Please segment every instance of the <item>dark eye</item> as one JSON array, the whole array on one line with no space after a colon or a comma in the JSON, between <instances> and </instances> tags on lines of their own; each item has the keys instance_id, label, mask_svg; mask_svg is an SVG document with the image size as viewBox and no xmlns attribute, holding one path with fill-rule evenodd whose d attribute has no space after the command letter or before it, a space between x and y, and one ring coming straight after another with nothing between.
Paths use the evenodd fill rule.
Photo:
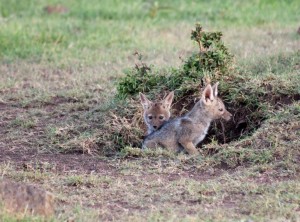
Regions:
<instances>
[{"instance_id":1,"label":"dark eye","mask_svg":"<svg viewBox=\"0 0 300 222\"><path fill-rule=\"evenodd\" d=\"M163 116L159 116L160 121L161 120L165 118Z\"/></svg>"},{"instance_id":2,"label":"dark eye","mask_svg":"<svg viewBox=\"0 0 300 222\"><path fill-rule=\"evenodd\" d=\"M218 110L221 112L224 110L222 108Z\"/></svg>"},{"instance_id":3,"label":"dark eye","mask_svg":"<svg viewBox=\"0 0 300 222\"><path fill-rule=\"evenodd\" d=\"M149 119L152 119L152 116L148 116Z\"/></svg>"}]
</instances>

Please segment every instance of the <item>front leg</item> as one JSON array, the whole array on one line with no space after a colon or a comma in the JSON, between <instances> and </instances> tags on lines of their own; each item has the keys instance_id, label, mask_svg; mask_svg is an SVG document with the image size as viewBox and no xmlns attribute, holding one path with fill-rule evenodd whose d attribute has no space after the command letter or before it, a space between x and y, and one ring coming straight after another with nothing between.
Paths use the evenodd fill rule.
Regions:
<instances>
[{"instance_id":1,"label":"front leg","mask_svg":"<svg viewBox=\"0 0 300 222\"><path fill-rule=\"evenodd\" d=\"M190 155L198 155L199 153L199 152L196 148L194 144L191 142L181 141L180 143L184 148Z\"/></svg>"},{"instance_id":2,"label":"front leg","mask_svg":"<svg viewBox=\"0 0 300 222\"><path fill-rule=\"evenodd\" d=\"M159 147L157 142L153 140L144 140L143 144L142 145L142 149L154 149L158 147Z\"/></svg>"},{"instance_id":3,"label":"front leg","mask_svg":"<svg viewBox=\"0 0 300 222\"><path fill-rule=\"evenodd\" d=\"M172 140L164 140L148 139L150 140L146 140L143 142L142 149L146 149L146 148L150 149L163 148L176 153L180 151L181 147L180 146L176 141Z\"/></svg>"}]
</instances>

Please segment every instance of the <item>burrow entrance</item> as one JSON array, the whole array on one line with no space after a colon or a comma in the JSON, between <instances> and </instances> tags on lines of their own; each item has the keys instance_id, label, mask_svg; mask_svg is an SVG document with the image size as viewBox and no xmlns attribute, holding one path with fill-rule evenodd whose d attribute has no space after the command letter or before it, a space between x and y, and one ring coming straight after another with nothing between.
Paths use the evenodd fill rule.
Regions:
<instances>
[{"instance_id":1,"label":"burrow entrance","mask_svg":"<svg viewBox=\"0 0 300 222\"><path fill-rule=\"evenodd\" d=\"M211 127L206 138L202 144L209 143L213 140L215 140L220 144L229 143L240 139L246 136L253 134L261 125L263 121L267 119L266 112L260 107L256 105L238 104L233 105L231 104L225 104L229 112L233 114L233 118L227 122L223 120L218 120L212 123ZM294 95L277 95L267 96L261 100L263 100L268 102L274 110L278 110L286 106L291 104L295 101L300 101L300 94L296 94Z\"/></svg>"}]
</instances>

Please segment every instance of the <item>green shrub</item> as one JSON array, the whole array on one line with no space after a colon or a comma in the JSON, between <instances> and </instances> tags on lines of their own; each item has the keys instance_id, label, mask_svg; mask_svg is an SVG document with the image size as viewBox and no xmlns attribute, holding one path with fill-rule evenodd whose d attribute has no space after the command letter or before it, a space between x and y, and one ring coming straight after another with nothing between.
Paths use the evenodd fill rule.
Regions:
<instances>
[{"instance_id":1,"label":"green shrub","mask_svg":"<svg viewBox=\"0 0 300 222\"><path fill-rule=\"evenodd\" d=\"M142 55L136 53L139 61L134 68L130 69L125 72L125 77L121 78L117 86L118 98L125 98L129 96L133 96L140 92L161 92L165 90L176 90L188 91L187 86L203 79L204 77L209 76L213 81L221 75L226 75L232 64L232 60L233 56L229 53L228 49L221 40L222 34L221 32L205 32L200 24L196 24L196 28L191 32L191 39L197 43L199 47L198 52L194 53L184 61L183 66L177 69L172 68L161 71L156 70L152 65L148 66L142 62Z\"/></svg>"}]
</instances>

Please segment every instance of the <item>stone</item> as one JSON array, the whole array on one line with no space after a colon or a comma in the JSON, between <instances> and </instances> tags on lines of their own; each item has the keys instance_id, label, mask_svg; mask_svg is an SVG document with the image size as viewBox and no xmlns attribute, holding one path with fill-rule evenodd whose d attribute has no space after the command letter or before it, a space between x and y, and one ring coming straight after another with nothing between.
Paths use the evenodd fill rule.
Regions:
<instances>
[{"instance_id":1,"label":"stone","mask_svg":"<svg viewBox=\"0 0 300 222\"><path fill-rule=\"evenodd\" d=\"M18 213L30 215L39 215L48 217L54 214L54 195L47 191L36 186L21 183L17 183L7 180L2 180L0 183L0 200L1 206L7 213L12 214L18 214Z\"/></svg>"}]
</instances>

